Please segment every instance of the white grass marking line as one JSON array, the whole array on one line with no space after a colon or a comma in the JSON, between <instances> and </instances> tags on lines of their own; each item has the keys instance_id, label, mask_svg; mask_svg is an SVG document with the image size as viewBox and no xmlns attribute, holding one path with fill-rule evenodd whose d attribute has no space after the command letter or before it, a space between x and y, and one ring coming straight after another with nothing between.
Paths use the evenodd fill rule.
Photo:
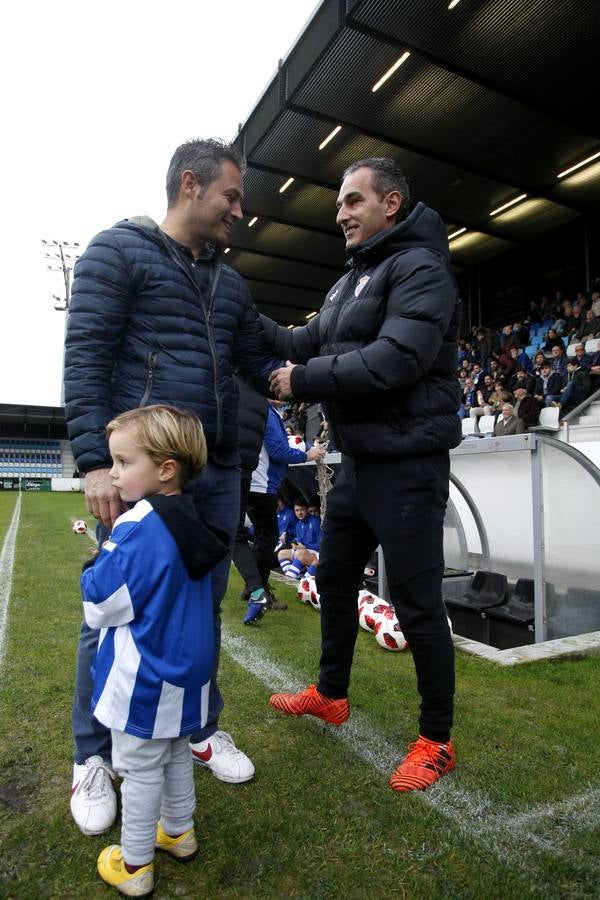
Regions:
<instances>
[{"instance_id":1,"label":"white grass marking line","mask_svg":"<svg viewBox=\"0 0 600 900\"><path fill-rule=\"evenodd\" d=\"M21 502L21 494L19 491L12 517L0 554L0 668L3 661L5 649L5 642L8 620L8 608L12 587L12 579L16 538L20 518Z\"/></svg>"},{"instance_id":2,"label":"white grass marking line","mask_svg":"<svg viewBox=\"0 0 600 900\"><path fill-rule=\"evenodd\" d=\"M518 856L528 843L529 849L555 853L567 853L572 858L574 854L573 848L563 847L572 831L591 829L600 823L600 788L592 787L583 794L554 803L544 804L519 813L501 807L482 791L469 791L456 784L457 774L448 779L443 779L426 792L415 792L414 796L453 822L464 835L489 844L499 858L519 863ZM326 727L331 735L347 744L354 753L383 775L390 774L399 761L401 750L376 731L365 715L353 710L351 719L339 729L319 723L320 727ZM243 667L273 692L285 691L294 692L305 686L293 673L269 659L267 655L248 641L233 634L223 625L222 632L222 647L233 660ZM589 870L591 860L587 859L583 862Z\"/></svg>"}]
</instances>

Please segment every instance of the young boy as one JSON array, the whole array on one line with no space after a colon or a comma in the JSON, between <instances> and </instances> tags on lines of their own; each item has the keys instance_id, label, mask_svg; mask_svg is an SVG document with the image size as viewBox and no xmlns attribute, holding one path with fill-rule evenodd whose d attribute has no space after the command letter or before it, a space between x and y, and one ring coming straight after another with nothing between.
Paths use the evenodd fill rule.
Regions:
<instances>
[{"instance_id":1,"label":"young boy","mask_svg":"<svg viewBox=\"0 0 600 900\"><path fill-rule=\"evenodd\" d=\"M295 534L291 544L291 549L284 548L277 553L280 567L287 578L298 580L305 571L314 576L318 559L318 553L321 537L321 530L320 521L316 516L308 514L308 506L304 500L297 500L294 505L295 525Z\"/></svg>"},{"instance_id":2,"label":"young boy","mask_svg":"<svg viewBox=\"0 0 600 900\"><path fill-rule=\"evenodd\" d=\"M113 464L110 474L122 500L136 505L118 518L110 536L95 559L85 565L81 580L85 620L90 627L102 629L93 671L94 687L92 702L95 717L112 731L113 765L122 777L122 844L109 846L100 853L97 866L100 877L126 896L147 896L154 887L153 857L156 846L182 861L192 860L197 851L193 822L195 799L189 735L204 725L208 707L208 693L214 654L210 570L227 552L227 536L204 523L191 493L182 493L183 486L202 471L208 456L202 426L194 414L166 406L151 406L123 413L108 424L107 431Z\"/></svg>"}]
</instances>

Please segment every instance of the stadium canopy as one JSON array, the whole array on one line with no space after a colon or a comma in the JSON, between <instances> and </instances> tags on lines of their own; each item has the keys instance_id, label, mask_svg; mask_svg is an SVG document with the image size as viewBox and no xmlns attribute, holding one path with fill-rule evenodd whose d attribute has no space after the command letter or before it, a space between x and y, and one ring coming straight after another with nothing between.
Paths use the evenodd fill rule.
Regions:
<instances>
[{"instance_id":1,"label":"stadium canopy","mask_svg":"<svg viewBox=\"0 0 600 900\"><path fill-rule=\"evenodd\" d=\"M600 209L600 122L596 106L600 4L574 0L323 0L239 131L236 142L249 161L245 180L244 219L234 227L227 259L247 280L260 310L283 324L300 324L321 305L323 295L344 269L342 236L335 222L335 204L342 170L353 161L370 156L393 156L408 174L414 197L439 210L447 226L455 272L476 266L579 217L597 216Z\"/></svg>"}]
</instances>

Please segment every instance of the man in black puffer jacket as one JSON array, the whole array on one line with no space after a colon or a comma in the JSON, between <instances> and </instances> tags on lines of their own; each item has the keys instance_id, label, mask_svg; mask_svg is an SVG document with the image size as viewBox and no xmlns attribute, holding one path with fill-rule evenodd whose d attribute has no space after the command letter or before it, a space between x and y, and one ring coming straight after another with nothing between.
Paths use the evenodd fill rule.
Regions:
<instances>
[{"instance_id":1,"label":"man in black puffer jacket","mask_svg":"<svg viewBox=\"0 0 600 900\"><path fill-rule=\"evenodd\" d=\"M193 410L202 421L210 459L201 477L192 483L209 520L234 537L239 507L238 392L233 375L234 366L268 388L268 375L283 362L272 358L266 350L263 327L247 287L237 273L224 264L220 247L228 242L232 224L241 217L243 159L233 147L214 140L186 142L175 151L167 176L168 214L160 227L146 217L123 221L95 237L77 263L69 312L65 359L65 395L67 424L78 469L85 474L86 506L101 524L99 539L104 540L123 507L109 477L111 462L105 432L106 423L123 411L150 404L171 404ZM116 800L110 778L111 733L92 717L90 667L95 654L99 634L83 625L79 643L73 721L75 757L71 810L83 833L99 834L111 825L116 813ZM207 723L192 739L193 758L224 782L245 782L253 777L254 765L217 726L223 702L214 677L211 682ZM220 604L226 588L230 558L225 559L212 570L216 655L220 645Z\"/></svg>"},{"instance_id":2,"label":"man in black puffer jacket","mask_svg":"<svg viewBox=\"0 0 600 900\"><path fill-rule=\"evenodd\" d=\"M441 593L443 569L443 524L449 484L449 449L460 443L459 394L455 376L460 305L450 268L446 230L438 214L419 202L411 213L407 181L391 159L375 158L357 161L346 170L339 194L337 221L345 234L350 270L328 293L320 313L305 326L289 332L266 319L265 326L277 353L292 362L272 375L272 388L278 397L322 402L336 445L343 453L341 473L328 496L317 577L321 606L322 648L319 683L297 694L275 694L271 705L289 715L309 714L339 725L349 717L348 691L353 654L358 629L357 596L365 566L378 544L382 545L391 600L413 656L421 698L420 735L389 781L395 791L425 789L454 768L454 751L450 738L453 711L454 663L452 639Z\"/></svg>"}]
</instances>

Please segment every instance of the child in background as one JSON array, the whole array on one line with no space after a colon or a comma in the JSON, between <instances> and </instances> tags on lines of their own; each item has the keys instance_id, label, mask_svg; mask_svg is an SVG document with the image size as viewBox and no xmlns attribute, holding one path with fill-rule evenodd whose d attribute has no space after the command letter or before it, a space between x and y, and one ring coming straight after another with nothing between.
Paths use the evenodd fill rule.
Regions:
<instances>
[{"instance_id":1,"label":"child in background","mask_svg":"<svg viewBox=\"0 0 600 900\"><path fill-rule=\"evenodd\" d=\"M202 426L194 414L166 406L151 406L123 413L108 424L107 431L113 464L110 474L122 500L136 505L120 516L99 554L84 567L81 582L85 620L91 628L102 628L94 670L93 708L95 717L112 731L113 765L122 777L122 844L109 846L98 856L99 877L126 896L147 896L154 888L153 858L156 847L185 862L198 852L193 823L195 796L189 735L205 724L214 651L210 570L227 552L227 536L205 523L191 492L183 494L183 486L201 472L208 456Z\"/></svg>"}]
</instances>

